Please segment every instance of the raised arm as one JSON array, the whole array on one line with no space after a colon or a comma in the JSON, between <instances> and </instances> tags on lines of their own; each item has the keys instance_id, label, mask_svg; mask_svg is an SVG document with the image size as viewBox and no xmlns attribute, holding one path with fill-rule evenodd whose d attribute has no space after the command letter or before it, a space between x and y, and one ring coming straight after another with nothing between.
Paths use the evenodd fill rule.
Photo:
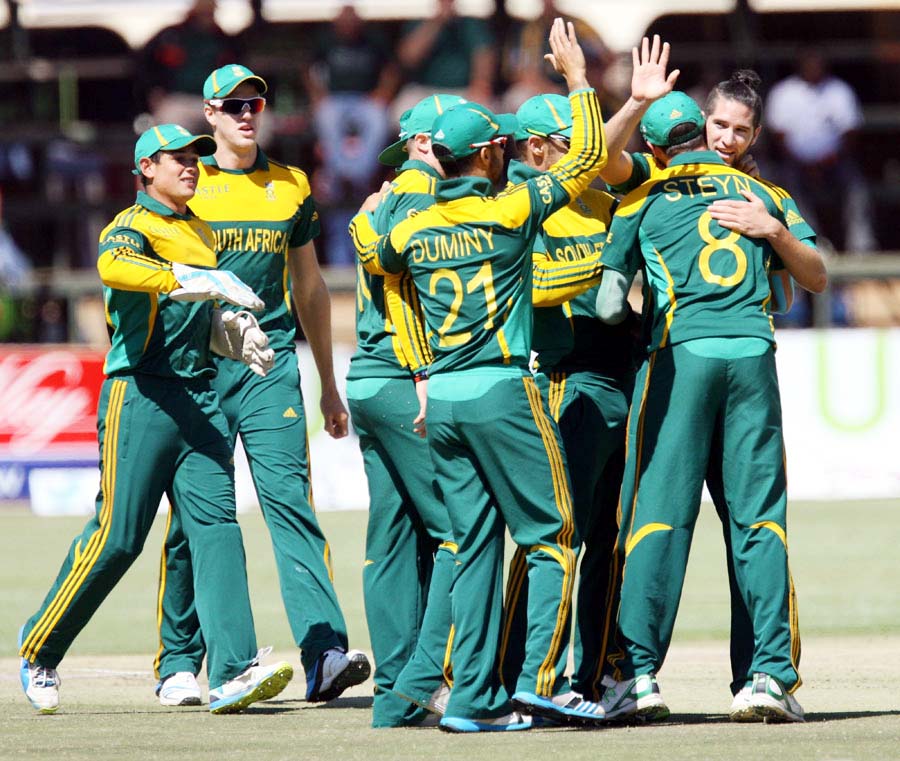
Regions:
<instances>
[{"instance_id":1,"label":"raised arm","mask_svg":"<svg viewBox=\"0 0 900 761\"><path fill-rule=\"evenodd\" d=\"M632 50L633 69L630 98L606 123L605 128L609 160L600 173L601 178L610 185L618 185L627 181L631 176L633 165L631 155L624 149L647 109L654 101L671 92L680 73L677 69L666 75L670 52L669 42L661 43L659 35L654 35L651 43L646 36L642 40L640 52L636 46Z\"/></svg>"},{"instance_id":2,"label":"raised arm","mask_svg":"<svg viewBox=\"0 0 900 761\"><path fill-rule=\"evenodd\" d=\"M556 71L564 77L568 87L573 119L572 134L569 150L545 174L529 181L537 184L542 199L548 191L553 201L545 201L545 211L555 210L582 193L606 162L607 152L599 103L596 93L590 86L586 77L586 65L584 55L575 35L574 25L557 18L552 26L549 38L552 53L546 56ZM565 196L557 195L549 185L555 179L565 192Z\"/></svg>"}]
</instances>

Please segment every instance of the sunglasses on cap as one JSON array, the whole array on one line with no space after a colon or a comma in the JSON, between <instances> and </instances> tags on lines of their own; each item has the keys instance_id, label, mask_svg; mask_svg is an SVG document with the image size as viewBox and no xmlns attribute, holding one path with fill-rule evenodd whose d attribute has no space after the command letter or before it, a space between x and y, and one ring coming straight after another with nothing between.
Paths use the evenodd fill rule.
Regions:
<instances>
[{"instance_id":1,"label":"sunglasses on cap","mask_svg":"<svg viewBox=\"0 0 900 761\"><path fill-rule=\"evenodd\" d=\"M498 135L486 141L469 144L469 148L477 148L486 147L492 145L498 145L502 147L506 145L508 139L508 135Z\"/></svg>"},{"instance_id":2,"label":"sunglasses on cap","mask_svg":"<svg viewBox=\"0 0 900 761\"><path fill-rule=\"evenodd\" d=\"M248 99L236 98L212 99L208 100L209 105L217 108L223 112L232 115L238 115L243 113L245 108L252 114L257 114L263 111L267 100L263 97L257 96Z\"/></svg>"}]
</instances>

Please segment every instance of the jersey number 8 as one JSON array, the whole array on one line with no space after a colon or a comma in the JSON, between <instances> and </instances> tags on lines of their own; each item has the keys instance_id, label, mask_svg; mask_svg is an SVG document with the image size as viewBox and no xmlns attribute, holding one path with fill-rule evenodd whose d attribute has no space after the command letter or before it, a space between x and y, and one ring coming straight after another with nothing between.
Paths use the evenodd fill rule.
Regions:
<instances>
[{"instance_id":1,"label":"jersey number 8","mask_svg":"<svg viewBox=\"0 0 900 761\"><path fill-rule=\"evenodd\" d=\"M698 220L698 231L701 238L706 244L700 252L698 265L702 276L706 282L725 287L730 287L739 283L744 279L747 269L747 256L737 243L741 237L736 231L732 231L724 238L716 238L712 233L710 227L712 218L709 212L704 212ZM735 271L730 275L721 275L713 272L710 265L711 257L717 251L725 251L731 253L735 260Z\"/></svg>"}]
</instances>

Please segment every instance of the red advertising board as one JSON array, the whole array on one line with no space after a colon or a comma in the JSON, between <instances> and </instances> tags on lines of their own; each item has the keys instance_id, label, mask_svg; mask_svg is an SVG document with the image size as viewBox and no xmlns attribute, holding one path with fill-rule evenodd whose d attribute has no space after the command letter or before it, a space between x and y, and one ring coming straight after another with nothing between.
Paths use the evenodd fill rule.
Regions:
<instances>
[{"instance_id":1,"label":"red advertising board","mask_svg":"<svg viewBox=\"0 0 900 761\"><path fill-rule=\"evenodd\" d=\"M65 346L33 346L9 345L0 347L0 462L53 460L57 461L71 457L81 460L97 454L96 416L103 375L104 353L96 350Z\"/></svg>"}]
</instances>

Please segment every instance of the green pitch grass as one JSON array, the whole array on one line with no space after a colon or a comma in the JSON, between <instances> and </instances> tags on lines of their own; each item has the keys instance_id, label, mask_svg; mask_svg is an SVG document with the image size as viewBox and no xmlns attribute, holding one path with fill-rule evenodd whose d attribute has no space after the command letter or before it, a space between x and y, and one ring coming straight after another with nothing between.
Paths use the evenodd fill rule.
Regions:
<instances>
[{"instance_id":1,"label":"green pitch grass","mask_svg":"<svg viewBox=\"0 0 900 761\"><path fill-rule=\"evenodd\" d=\"M704 506L698 526L672 651L660 675L661 688L674 714L670 722L651 727L613 727L595 732L558 729L505 735L459 737L428 730L369 730L370 682L325 707L304 703L303 677L282 608L268 535L259 514L242 516L258 641L296 664L296 679L279 698L235 716L210 716L206 708L164 709L153 697L152 659L156 650L155 607L162 520L158 519L143 554L74 644L62 666L62 708L56 716L38 717L22 695L18 680L15 641L18 627L39 604L83 519L39 519L22 510L0 510L0 758L107 759L143 758L184 760L243 757L314 760L534 758L693 759L788 757L791 761L894 758L900 736L900 602L897 555L900 538L900 501L844 503L799 503L791 505L789 530L791 566L798 593L804 650L802 670L805 685L797 695L807 711L808 723L789 726L732 725L723 717L730 701L727 643L728 593L720 528L711 506ZM366 513L325 513L319 517L332 544L336 582L354 647L369 649L360 588Z\"/></svg>"}]
</instances>

